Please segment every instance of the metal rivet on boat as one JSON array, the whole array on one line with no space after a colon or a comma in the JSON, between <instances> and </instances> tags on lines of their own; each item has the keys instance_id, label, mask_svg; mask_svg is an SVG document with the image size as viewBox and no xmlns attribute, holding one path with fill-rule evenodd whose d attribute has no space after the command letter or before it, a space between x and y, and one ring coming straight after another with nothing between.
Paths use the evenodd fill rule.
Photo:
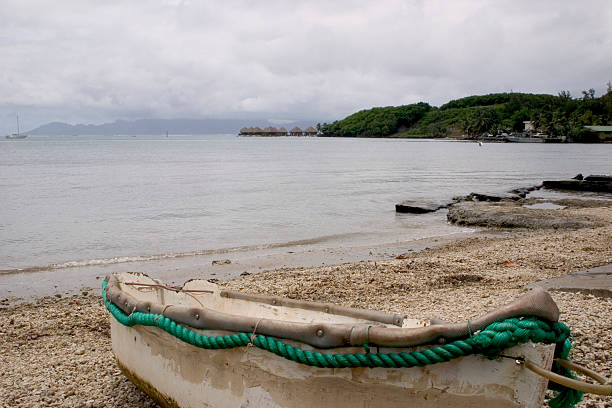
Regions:
<instances>
[{"instance_id":1,"label":"metal rivet on boat","mask_svg":"<svg viewBox=\"0 0 612 408\"><path fill-rule=\"evenodd\" d=\"M272 300L272 304L276 305L275 304L278 302L276 300Z\"/></svg>"},{"instance_id":2,"label":"metal rivet on boat","mask_svg":"<svg viewBox=\"0 0 612 408\"><path fill-rule=\"evenodd\" d=\"M199 314L196 313L195 315L195 319L198 320L199 320L199 316L200 318Z\"/></svg>"},{"instance_id":3,"label":"metal rivet on boat","mask_svg":"<svg viewBox=\"0 0 612 408\"><path fill-rule=\"evenodd\" d=\"M149 304L147 307L147 311L150 312L151 308Z\"/></svg>"},{"instance_id":4,"label":"metal rivet on boat","mask_svg":"<svg viewBox=\"0 0 612 408\"><path fill-rule=\"evenodd\" d=\"M440 337L438 340L439 345L440 344L444 344L446 343L446 339L444 337Z\"/></svg>"},{"instance_id":5,"label":"metal rivet on boat","mask_svg":"<svg viewBox=\"0 0 612 408\"><path fill-rule=\"evenodd\" d=\"M316 334L318 337L322 337L324 335L324 331L322 329L318 329L320 330L317 330Z\"/></svg>"},{"instance_id":6,"label":"metal rivet on boat","mask_svg":"<svg viewBox=\"0 0 612 408\"><path fill-rule=\"evenodd\" d=\"M327 313L329 313L329 307L325 307L325 310L323 310Z\"/></svg>"}]
</instances>

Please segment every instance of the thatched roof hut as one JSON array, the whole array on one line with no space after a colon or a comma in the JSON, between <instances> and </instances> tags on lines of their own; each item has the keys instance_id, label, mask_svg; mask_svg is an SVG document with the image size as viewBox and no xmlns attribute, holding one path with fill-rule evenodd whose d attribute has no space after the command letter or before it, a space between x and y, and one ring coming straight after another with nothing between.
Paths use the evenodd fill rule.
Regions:
<instances>
[{"instance_id":1,"label":"thatched roof hut","mask_svg":"<svg viewBox=\"0 0 612 408\"><path fill-rule=\"evenodd\" d=\"M300 128L296 127L291 131L289 133L286 128L282 127L280 129L270 126L262 130L261 128L257 127L252 127L244 128L240 129L240 135L270 136L283 136L292 135L295 133L296 136L301 136L305 134Z\"/></svg>"},{"instance_id":2,"label":"thatched roof hut","mask_svg":"<svg viewBox=\"0 0 612 408\"><path fill-rule=\"evenodd\" d=\"M264 128L263 133L264 136L275 136L277 131L278 130L274 127L269 127L271 126Z\"/></svg>"},{"instance_id":3,"label":"thatched roof hut","mask_svg":"<svg viewBox=\"0 0 612 408\"><path fill-rule=\"evenodd\" d=\"M305 134L309 136L313 136L317 134L317 130L311 126L309 126L304 132Z\"/></svg>"}]
</instances>

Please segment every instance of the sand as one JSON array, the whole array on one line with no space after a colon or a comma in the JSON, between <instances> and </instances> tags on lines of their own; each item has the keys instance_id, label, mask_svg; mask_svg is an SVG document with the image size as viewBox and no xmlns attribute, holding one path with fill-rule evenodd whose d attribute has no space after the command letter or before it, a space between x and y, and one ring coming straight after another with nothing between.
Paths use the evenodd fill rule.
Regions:
<instances>
[{"instance_id":1,"label":"sand","mask_svg":"<svg viewBox=\"0 0 612 408\"><path fill-rule=\"evenodd\" d=\"M595 221L602 226L571 230L561 229L505 230L493 235L462 239L436 247L408 253L385 261L355 263L309 268L287 268L271 270L218 283L225 287L257 293L264 293L404 313L416 318L436 317L451 321L461 321L479 316L527 291L526 286L538 281L612 263L612 203L603 201L595 206L572 206L554 212L554 216L578 217ZM98 288L88 289L69 297L45 297L30 303L16 304L8 299L0 300L0 354L3 374L0 378L0 407L141 407L157 405L122 376L112 355L108 316L101 302ZM576 344L571 359L608 377L612 377L612 298L579 292L553 291L552 295L562 313L560 320L570 325ZM612 407L612 398L589 395L579 407Z\"/></svg>"}]
</instances>

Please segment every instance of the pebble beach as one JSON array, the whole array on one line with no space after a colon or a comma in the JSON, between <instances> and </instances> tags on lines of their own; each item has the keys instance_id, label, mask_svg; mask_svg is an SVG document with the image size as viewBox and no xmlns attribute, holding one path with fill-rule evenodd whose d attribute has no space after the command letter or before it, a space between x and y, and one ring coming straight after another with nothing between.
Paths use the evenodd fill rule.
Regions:
<instances>
[{"instance_id":1,"label":"pebble beach","mask_svg":"<svg viewBox=\"0 0 612 408\"><path fill-rule=\"evenodd\" d=\"M230 289L402 313L421 319L439 318L449 321L462 321L477 317L525 293L529 284L612 263L612 200L599 200L588 205L574 203L561 210L537 210L542 214L593 221L592 226L578 229L501 229L418 251L410 252L382 261L372 261L307 268L285 268L271 270L217 283ZM0 353L3 374L0 378L0 407L153 407L158 405L122 376L111 351L109 319L100 297L100 288L84 288L71 296L41 298L33 302L19 303L14 299L0 299ZM608 377L612 376L612 298L583 291L556 291L550 292L562 313L560 319L570 327L575 341L571 359ZM585 396L579 407L612 407L612 397Z\"/></svg>"}]
</instances>

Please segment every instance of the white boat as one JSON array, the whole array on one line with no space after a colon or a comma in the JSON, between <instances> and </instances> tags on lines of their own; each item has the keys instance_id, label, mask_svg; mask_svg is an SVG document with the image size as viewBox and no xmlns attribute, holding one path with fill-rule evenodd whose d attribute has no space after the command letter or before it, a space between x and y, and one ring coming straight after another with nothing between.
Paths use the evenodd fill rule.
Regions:
<instances>
[{"instance_id":1,"label":"white boat","mask_svg":"<svg viewBox=\"0 0 612 408\"><path fill-rule=\"evenodd\" d=\"M555 345L527 342L504 349L503 355L514 357L490 359L477 354L467 355L434 364L408 367L361 367L350 359L392 365L400 359L439 351L487 334L492 323L506 317L534 315L551 322L557 321L559 311L547 292L540 289L479 319L455 324L442 324L411 319L403 315L221 290L217 285L203 280L190 280L182 287L170 287L143 274L124 273L107 276L103 292L106 306L111 313L112 348L122 372L140 388L166 407L390 407L490 406L501 407L541 407L548 381L517 363L515 358L525 358L549 371L552 365ZM347 368L327 368L308 365L327 365L331 360L352 365ZM230 347L233 340L241 345L224 349L210 349L205 347Z\"/></svg>"},{"instance_id":2,"label":"white boat","mask_svg":"<svg viewBox=\"0 0 612 408\"><path fill-rule=\"evenodd\" d=\"M19 117L17 114L17 133L13 134L10 134L6 136L6 139L23 139L27 138L27 135L23 134L20 133L19 121Z\"/></svg>"},{"instance_id":3,"label":"white boat","mask_svg":"<svg viewBox=\"0 0 612 408\"><path fill-rule=\"evenodd\" d=\"M533 135L521 134L517 134L513 133L504 139L508 142L515 143L544 143L547 135L539 134Z\"/></svg>"}]
</instances>

